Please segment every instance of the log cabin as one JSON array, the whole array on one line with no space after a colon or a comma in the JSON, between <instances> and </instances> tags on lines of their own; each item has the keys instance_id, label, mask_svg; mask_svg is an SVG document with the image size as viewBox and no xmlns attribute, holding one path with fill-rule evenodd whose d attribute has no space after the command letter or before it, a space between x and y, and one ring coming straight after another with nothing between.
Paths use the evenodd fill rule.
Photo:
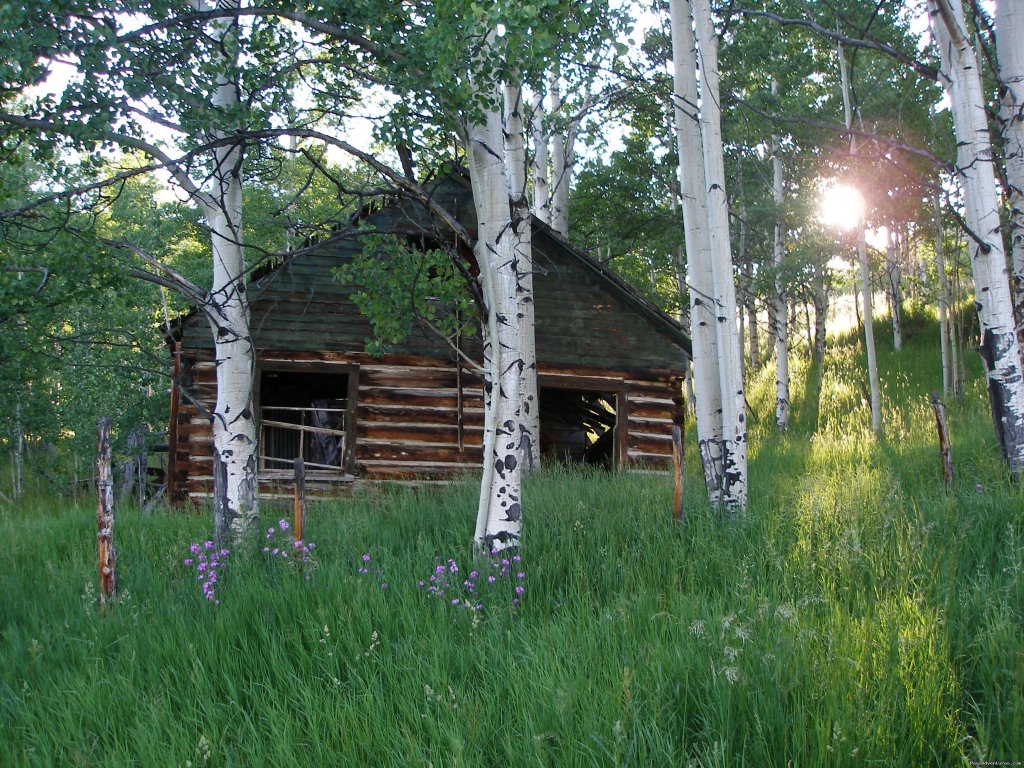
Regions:
<instances>
[{"instance_id":1,"label":"log cabin","mask_svg":"<svg viewBox=\"0 0 1024 768\"><path fill-rule=\"evenodd\" d=\"M482 457L483 391L481 379L462 358L481 359L479 333L457 340L458 349L435 333L417 326L401 343L389 344L376 356L365 351L374 328L352 299L359 287L339 281L335 271L361 253L363 238L353 233L306 248L252 274L248 286L256 361L253 404L259 417L260 496L273 497L287 490L296 456L305 460L307 488L326 492L345 489L360 481L429 482L480 469ZM679 321L663 312L609 269L533 218L534 291L542 461L597 463L613 469L669 469L672 461L672 424L683 421L682 385L691 345ZM200 502L212 491L212 429L209 416L216 398L212 335L202 313L185 314L168 337L175 369L169 433L168 498ZM413 246L454 240L422 203L397 198L359 218ZM476 222L468 180L457 172L432 185L432 195L472 233ZM470 249L463 257L475 266Z\"/></svg>"}]
</instances>

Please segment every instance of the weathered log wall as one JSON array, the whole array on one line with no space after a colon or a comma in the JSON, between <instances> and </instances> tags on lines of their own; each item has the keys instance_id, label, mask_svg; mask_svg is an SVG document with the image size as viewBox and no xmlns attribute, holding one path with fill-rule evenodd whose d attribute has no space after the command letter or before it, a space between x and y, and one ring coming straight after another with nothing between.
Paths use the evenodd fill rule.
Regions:
<instances>
[{"instance_id":1,"label":"weathered log wall","mask_svg":"<svg viewBox=\"0 0 1024 768\"><path fill-rule=\"evenodd\" d=\"M483 427L483 404L481 382L470 373L441 358L390 355L378 359L362 353L262 352L258 365L267 371L286 365L290 371L307 364L321 374L333 367L355 379L355 408L351 424L355 439L352 475L307 472L307 486L311 492L328 492L357 478L373 480L439 480L480 468ZM540 368L541 387L612 391L617 395L617 455L619 468L652 467L668 469L672 458L671 427L681 380L679 371L661 370L634 371L548 365ZM176 424L175 493L196 501L209 496L212 483L212 429L200 405L210 408L215 399L215 369L208 351L196 350L182 361L183 390ZM265 472L260 489L263 495L287 495L289 478Z\"/></svg>"}]
</instances>

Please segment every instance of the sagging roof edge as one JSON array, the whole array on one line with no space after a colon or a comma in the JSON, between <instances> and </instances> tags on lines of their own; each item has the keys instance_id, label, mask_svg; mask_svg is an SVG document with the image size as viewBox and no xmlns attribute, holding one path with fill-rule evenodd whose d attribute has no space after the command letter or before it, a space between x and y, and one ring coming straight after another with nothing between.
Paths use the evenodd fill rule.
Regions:
<instances>
[{"instance_id":1,"label":"sagging roof edge","mask_svg":"<svg viewBox=\"0 0 1024 768\"><path fill-rule=\"evenodd\" d=\"M615 272L589 255L536 216L531 214L532 232L543 234L555 242L569 254L586 270L607 286L612 293L682 348L692 359L692 343L681 323L658 307ZM184 322L199 310L194 308L173 319L169 329L165 324L164 337L169 346L182 339ZM460 167L433 181L434 186L450 180L470 190L470 182L466 170ZM291 259L286 257L283 262L260 277L265 279L285 268ZM446 227L440 226L431 230L421 229L422 234L436 233ZM372 218L373 212L368 212L363 218ZM421 201L412 200L417 204L426 208Z\"/></svg>"}]
</instances>

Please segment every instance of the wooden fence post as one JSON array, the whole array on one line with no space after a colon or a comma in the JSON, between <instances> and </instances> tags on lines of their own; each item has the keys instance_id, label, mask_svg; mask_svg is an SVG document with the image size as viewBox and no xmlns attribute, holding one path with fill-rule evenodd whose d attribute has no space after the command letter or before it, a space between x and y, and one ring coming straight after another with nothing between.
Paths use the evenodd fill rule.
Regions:
<instances>
[{"instance_id":1,"label":"wooden fence post","mask_svg":"<svg viewBox=\"0 0 1024 768\"><path fill-rule=\"evenodd\" d=\"M99 417L98 424L97 491L98 495L97 517L98 567L100 583L100 600L101 612L105 613L107 600L116 598L116 552L113 539L114 517L114 505L113 480L111 464L110 423L109 417Z\"/></svg>"},{"instance_id":2,"label":"wooden fence post","mask_svg":"<svg viewBox=\"0 0 1024 768\"><path fill-rule=\"evenodd\" d=\"M305 519L305 483L304 462L302 458L295 458L294 463L294 511L293 534L295 541L305 541L304 531Z\"/></svg>"},{"instance_id":3,"label":"wooden fence post","mask_svg":"<svg viewBox=\"0 0 1024 768\"><path fill-rule=\"evenodd\" d=\"M947 491L951 490L954 472L945 408L937 392L931 392L930 397L931 405L935 415L938 435L940 457L941 461L943 477Z\"/></svg>"}]
</instances>

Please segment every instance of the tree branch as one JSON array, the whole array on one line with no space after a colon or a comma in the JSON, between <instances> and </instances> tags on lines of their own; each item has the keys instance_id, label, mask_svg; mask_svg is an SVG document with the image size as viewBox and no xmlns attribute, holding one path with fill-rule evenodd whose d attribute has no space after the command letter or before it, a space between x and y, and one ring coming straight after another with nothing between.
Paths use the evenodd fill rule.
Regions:
<instances>
[{"instance_id":1,"label":"tree branch","mask_svg":"<svg viewBox=\"0 0 1024 768\"><path fill-rule=\"evenodd\" d=\"M154 275L143 270L132 270L131 275L174 290L190 301L200 306L206 304L206 297L203 289L179 273L148 254L134 244L126 241L117 241L99 237L100 242L111 247L129 251L137 256L162 275Z\"/></svg>"},{"instance_id":2,"label":"tree branch","mask_svg":"<svg viewBox=\"0 0 1024 768\"><path fill-rule=\"evenodd\" d=\"M938 80L938 70L895 48L877 40L853 38L827 28L810 19L798 19L788 18L766 11L737 8L732 12L747 16L765 18L784 26L796 26L805 28L819 35L853 47L870 49L884 53L909 66L923 76L934 81Z\"/></svg>"},{"instance_id":3,"label":"tree branch","mask_svg":"<svg viewBox=\"0 0 1024 768\"><path fill-rule=\"evenodd\" d=\"M834 123L823 122L801 117L786 117L773 114L754 106L748 101L733 93L729 93L729 100L741 105L759 115L775 122L804 125L808 127L836 132L841 138L852 136L879 142L893 149L928 160L941 169L951 172L955 170L954 164L939 157L928 150L900 142L882 135L856 128Z\"/></svg>"},{"instance_id":4,"label":"tree branch","mask_svg":"<svg viewBox=\"0 0 1024 768\"><path fill-rule=\"evenodd\" d=\"M188 153L177 160L173 159L160 148L144 140L123 134L104 132L92 138L96 142L106 141L140 151L157 161L161 167L167 170L190 196L194 198L200 205L212 207L216 205L214 199L202 191L184 171L180 164L183 159L199 154L198 149ZM54 122L26 117L6 112L0 112L0 121L14 126L59 135L67 135L66 127Z\"/></svg>"},{"instance_id":5,"label":"tree branch","mask_svg":"<svg viewBox=\"0 0 1024 768\"><path fill-rule=\"evenodd\" d=\"M50 272L48 268L40 266L1 266L0 271L19 273L28 272L32 272L42 274L40 282L33 293L38 295L43 289L49 280Z\"/></svg>"}]
</instances>

